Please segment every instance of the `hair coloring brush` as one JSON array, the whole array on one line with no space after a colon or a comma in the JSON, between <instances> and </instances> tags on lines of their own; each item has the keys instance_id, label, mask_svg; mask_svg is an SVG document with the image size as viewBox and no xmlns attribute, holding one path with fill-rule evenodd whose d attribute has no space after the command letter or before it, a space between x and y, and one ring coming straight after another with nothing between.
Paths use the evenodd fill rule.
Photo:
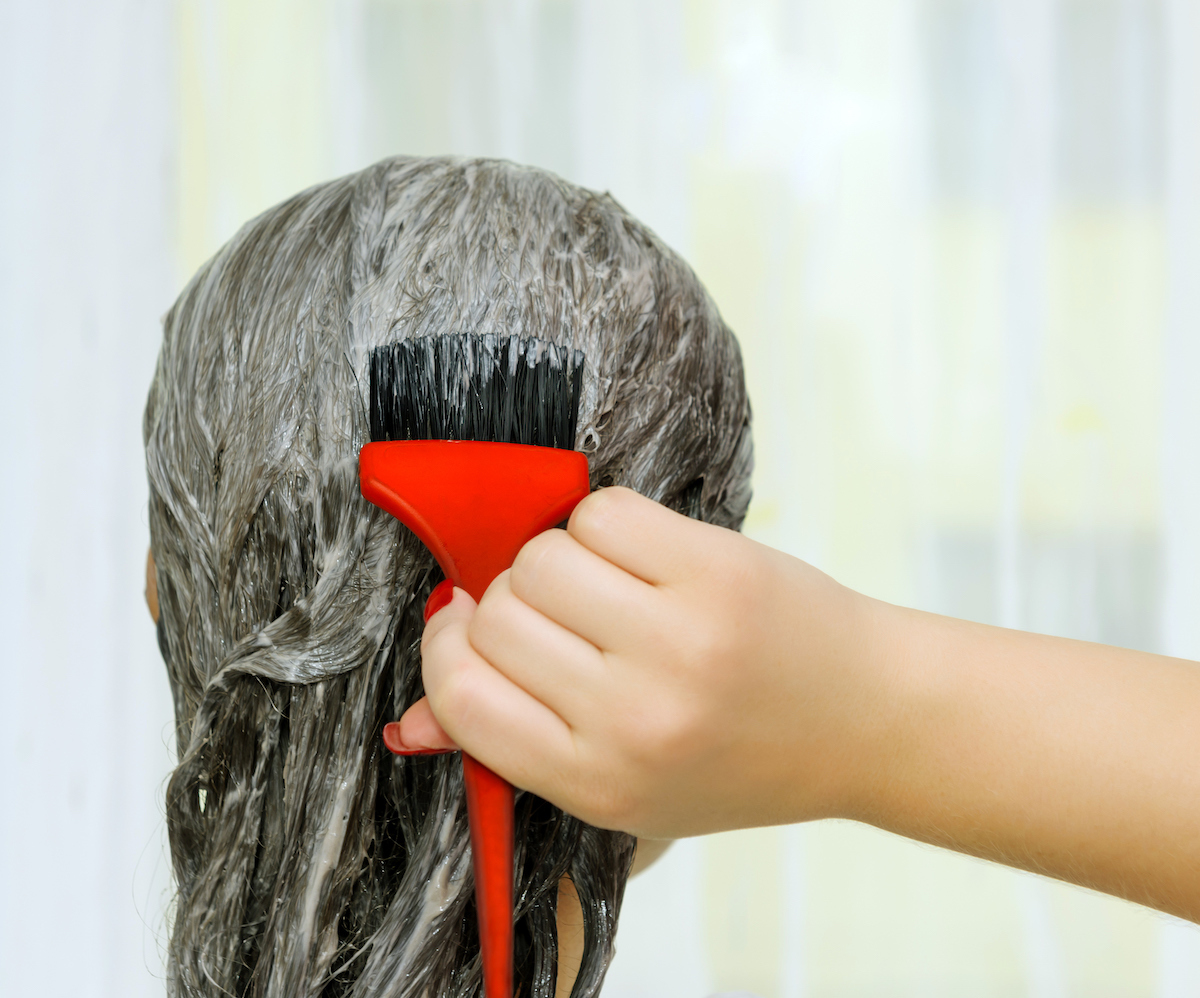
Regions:
<instances>
[{"instance_id":1,"label":"hair coloring brush","mask_svg":"<svg viewBox=\"0 0 1200 998\"><path fill-rule=\"evenodd\" d=\"M522 546L535 535L560 523L590 490L587 458L573 448L584 359L581 352L539 341L489 336L446 335L401 342L373 349L370 360L370 442L360 451L360 485L363 496L407 525L431 551L447 577L428 598L426 617L446 603L455 584L479 601L493 578L511 566ZM462 757L469 818L485 998L513 998L513 787L465 753Z\"/></svg>"}]
</instances>

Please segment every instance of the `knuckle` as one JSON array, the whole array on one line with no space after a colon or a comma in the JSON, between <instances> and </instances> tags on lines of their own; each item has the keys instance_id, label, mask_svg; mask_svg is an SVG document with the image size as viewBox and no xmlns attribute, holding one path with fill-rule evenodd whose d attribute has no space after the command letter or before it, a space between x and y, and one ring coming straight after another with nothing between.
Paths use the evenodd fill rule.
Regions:
<instances>
[{"instance_id":1,"label":"knuckle","mask_svg":"<svg viewBox=\"0 0 1200 998\"><path fill-rule=\"evenodd\" d=\"M513 612L516 597L507 592L498 596L486 605L481 604L480 610L468 626L466 633L466 641L472 651L489 664L495 666L498 656L518 638L520 632L516 628Z\"/></svg>"},{"instance_id":2,"label":"knuckle","mask_svg":"<svg viewBox=\"0 0 1200 998\"><path fill-rule=\"evenodd\" d=\"M737 658L740 634L739 621L754 620L753 612L741 612L735 597L731 597L732 606L710 608L711 612L702 607L676 606L678 612L672 615L675 623L670 634L664 638L666 656L677 668L691 672L698 670L707 671Z\"/></svg>"},{"instance_id":3,"label":"knuckle","mask_svg":"<svg viewBox=\"0 0 1200 998\"><path fill-rule=\"evenodd\" d=\"M490 635L495 631L504 614L504 608L507 601L504 594L490 590L487 597L480 603L466 630L468 642L473 646L477 647L477 641Z\"/></svg>"},{"instance_id":4,"label":"knuckle","mask_svg":"<svg viewBox=\"0 0 1200 998\"><path fill-rule=\"evenodd\" d=\"M702 740L703 726L698 710L690 704L677 701L668 708L661 710L648 730L642 751L647 763L670 770L686 762L695 752L698 742Z\"/></svg>"},{"instance_id":5,"label":"knuckle","mask_svg":"<svg viewBox=\"0 0 1200 998\"><path fill-rule=\"evenodd\" d=\"M474 671L469 653L464 649L456 653L435 657L432 661L426 660L423 675L427 695L436 716L441 720L460 721L468 714L475 695Z\"/></svg>"},{"instance_id":6,"label":"knuckle","mask_svg":"<svg viewBox=\"0 0 1200 998\"><path fill-rule=\"evenodd\" d=\"M625 785L634 786L646 780L652 781L686 766L701 751L706 740L705 709L695 698L681 695L665 695L653 697L653 705L630 709L622 727L621 740L626 770L631 778Z\"/></svg>"},{"instance_id":7,"label":"knuckle","mask_svg":"<svg viewBox=\"0 0 1200 998\"><path fill-rule=\"evenodd\" d=\"M616 485L593 492L586 497L577 505L568 522L568 531L579 536L586 537L604 532L619 514L630 490Z\"/></svg>"},{"instance_id":8,"label":"knuckle","mask_svg":"<svg viewBox=\"0 0 1200 998\"><path fill-rule=\"evenodd\" d=\"M550 530L537 535L525 544L518 553L510 572L510 589L519 597L536 586L539 578L553 563L562 541L566 539L562 531Z\"/></svg>"},{"instance_id":9,"label":"knuckle","mask_svg":"<svg viewBox=\"0 0 1200 998\"><path fill-rule=\"evenodd\" d=\"M422 635L420 646L420 651L423 668L436 667L440 666L447 640L446 628L442 628L435 631L431 628L426 628Z\"/></svg>"},{"instance_id":10,"label":"knuckle","mask_svg":"<svg viewBox=\"0 0 1200 998\"><path fill-rule=\"evenodd\" d=\"M626 829L637 826L641 811L638 796L629 785L628 780L614 779L597 780L591 788L583 810L587 811L585 820L598 827L614 829Z\"/></svg>"}]
</instances>

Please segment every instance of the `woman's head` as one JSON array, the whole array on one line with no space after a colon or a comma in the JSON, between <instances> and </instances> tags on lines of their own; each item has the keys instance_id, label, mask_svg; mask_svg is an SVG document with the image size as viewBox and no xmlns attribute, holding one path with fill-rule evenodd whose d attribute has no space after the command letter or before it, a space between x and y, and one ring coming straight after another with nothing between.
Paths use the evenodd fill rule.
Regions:
<instances>
[{"instance_id":1,"label":"woman's head","mask_svg":"<svg viewBox=\"0 0 1200 998\"><path fill-rule=\"evenodd\" d=\"M168 789L168 818L178 894L170 951L172 992L191 995L466 995L479 989L462 783L454 757L395 759L381 747L380 729L420 696L421 607L439 575L432 558L409 532L358 495L356 454L368 438L367 363L372 347L403 339L450 333L531 337L581 349L586 357L576 447L588 454L592 485L622 484L711 522L739 526L749 498L749 415L736 343L690 269L608 197L574 187L544 172L500 162L400 159L306 191L252 221L195 276L170 312L145 417L152 548L157 567L160 635L175 701L179 764ZM593 993L607 964L633 842L625 835L588 827L528 794L517 802L517 967L525 995L553 994L554 908L559 878L572 877L584 911L587 945L576 994Z\"/></svg>"}]
</instances>

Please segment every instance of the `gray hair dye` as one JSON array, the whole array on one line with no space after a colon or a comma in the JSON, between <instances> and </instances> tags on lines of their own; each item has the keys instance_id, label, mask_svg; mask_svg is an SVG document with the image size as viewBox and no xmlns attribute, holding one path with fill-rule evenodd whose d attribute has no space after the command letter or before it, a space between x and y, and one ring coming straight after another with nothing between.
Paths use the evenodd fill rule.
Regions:
<instances>
[{"instance_id":1,"label":"gray hair dye","mask_svg":"<svg viewBox=\"0 0 1200 998\"><path fill-rule=\"evenodd\" d=\"M177 891L169 949L168 994L176 996L456 998L481 992L465 807L457 756L393 758L381 744L381 728L422 695L419 652L423 602L441 575L428 552L401 524L360 498L356 454L369 437L366 397L370 349L385 343L455 333L533 338L582 351L586 357L575 446L588 455L593 487L619 483L704 520L737 528L749 503L750 417L737 344L690 268L612 200L540 171L497 161L397 158L304 192L252 220L195 275L170 311L144 418L152 552L157 563L162 646L174 700L178 762L167 789L167 818ZM576 885L585 921L585 953L573 996L596 995L608 964L634 843L628 835L588 826L527 792L516 800L516 967L521 998L551 998L555 988L557 884L567 874Z\"/></svg>"}]
</instances>

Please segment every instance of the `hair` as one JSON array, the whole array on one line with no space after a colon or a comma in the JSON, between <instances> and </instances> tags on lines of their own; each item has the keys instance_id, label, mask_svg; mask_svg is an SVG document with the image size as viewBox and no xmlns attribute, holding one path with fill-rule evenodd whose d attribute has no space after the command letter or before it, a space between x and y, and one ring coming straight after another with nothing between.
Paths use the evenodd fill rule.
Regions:
<instances>
[{"instance_id":1,"label":"hair","mask_svg":"<svg viewBox=\"0 0 1200 998\"><path fill-rule=\"evenodd\" d=\"M144 416L151 542L158 575L159 635L174 700L178 764L169 781L166 806L176 894L168 955L168 993L177 996L463 996L479 994L481 982L461 769L457 756L397 758L383 748L380 730L422 695L419 648L424 600L441 576L432 557L408 530L359 496L356 455L369 438L366 371L373 346L446 333L534 337L586 354L576 447L588 455L592 487L621 484L703 520L738 529L749 501L750 414L736 341L690 268L611 198L503 161L396 158L303 192L252 220L194 276L170 310ZM591 827L529 793L518 793L516 808L516 972L522 998L551 998L555 987L557 886L568 875L578 892L585 924L585 953L572 995L596 995L609 961L635 840L623 833Z\"/></svg>"}]
</instances>

